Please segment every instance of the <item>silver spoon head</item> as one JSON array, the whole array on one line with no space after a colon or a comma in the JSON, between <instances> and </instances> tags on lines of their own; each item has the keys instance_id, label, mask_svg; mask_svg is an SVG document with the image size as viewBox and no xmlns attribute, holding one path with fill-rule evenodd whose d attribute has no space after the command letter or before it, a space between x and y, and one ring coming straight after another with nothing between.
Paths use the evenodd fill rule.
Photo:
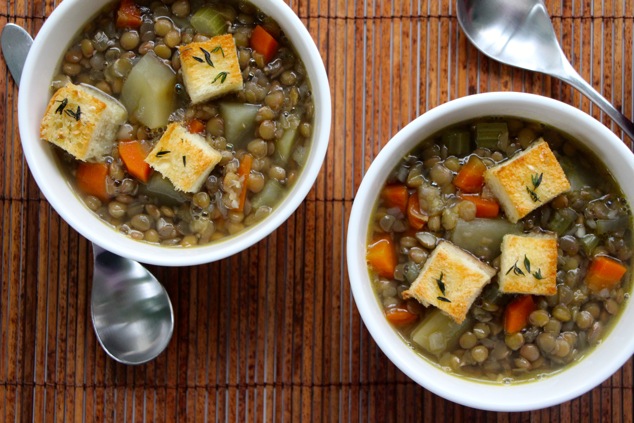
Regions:
<instances>
[{"instance_id":1,"label":"silver spoon head","mask_svg":"<svg viewBox=\"0 0 634 423\"><path fill-rule=\"evenodd\" d=\"M568 62L559 44L545 5L541 0L523 0L519 1L497 0L457 0L457 15L458 21L468 39L483 53L491 58L503 63L529 70L555 75L559 75Z\"/></svg>"},{"instance_id":2,"label":"silver spoon head","mask_svg":"<svg viewBox=\"0 0 634 423\"><path fill-rule=\"evenodd\" d=\"M167 346L173 333L174 317L172 305L165 289L150 272L138 263L115 255L98 247L94 247L95 258L91 304L91 311L94 328L99 342L108 355L117 361L125 364L136 365L145 363L157 357Z\"/></svg>"}]
</instances>

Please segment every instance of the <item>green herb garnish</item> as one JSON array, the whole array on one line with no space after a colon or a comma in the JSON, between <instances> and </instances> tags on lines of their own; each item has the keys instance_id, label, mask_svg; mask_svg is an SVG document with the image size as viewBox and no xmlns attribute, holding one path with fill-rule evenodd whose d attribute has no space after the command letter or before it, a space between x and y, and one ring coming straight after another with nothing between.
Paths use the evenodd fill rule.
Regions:
<instances>
[{"instance_id":1,"label":"green herb garnish","mask_svg":"<svg viewBox=\"0 0 634 423\"><path fill-rule=\"evenodd\" d=\"M531 198L534 202L542 202L535 191L541 184L543 179L543 173L539 173L541 174L537 174L531 175L532 189L527 186L526 185L526 189L529 194Z\"/></svg>"},{"instance_id":2,"label":"green herb garnish","mask_svg":"<svg viewBox=\"0 0 634 423\"><path fill-rule=\"evenodd\" d=\"M78 111L74 112L71 110L65 110L65 113L70 116L74 118L77 121L79 121L81 117L81 109L79 105L77 106L77 110Z\"/></svg>"},{"instance_id":3,"label":"green herb garnish","mask_svg":"<svg viewBox=\"0 0 634 423\"><path fill-rule=\"evenodd\" d=\"M544 277L541 272L541 269L538 269L537 271L533 273L534 278L538 280L542 280Z\"/></svg>"},{"instance_id":4,"label":"green herb garnish","mask_svg":"<svg viewBox=\"0 0 634 423\"><path fill-rule=\"evenodd\" d=\"M514 274L519 276L520 275L525 275L525 274L517 265L517 261L516 261L513 266L512 266L508 269L506 273L508 275L512 270Z\"/></svg>"},{"instance_id":5,"label":"green herb garnish","mask_svg":"<svg viewBox=\"0 0 634 423\"><path fill-rule=\"evenodd\" d=\"M172 152L170 151L162 150L156 153L156 157L158 157L159 158L164 156Z\"/></svg>"},{"instance_id":6,"label":"green herb garnish","mask_svg":"<svg viewBox=\"0 0 634 423\"><path fill-rule=\"evenodd\" d=\"M215 83L219 78L221 83L224 83L227 77L228 73L229 72L219 72L212 82L213 83Z\"/></svg>"},{"instance_id":7,"label":"green herb garnish","mask_svg":"<svg viewBox=\"0 0 634 423\"><path fill-rule=\"evenodd\" d=\"M443 279L443 272L441 272L439 278L435 280L437 284L439 289L444 296L446 294L445 289L445 285L442 279Z\"/></svg>"},{"instance_id":8,"label":"green herb garnish","mask_svg":"<svg viewBox=\"0 0 634 423\"><path fill-rule=\"evenodd\" d=\"M437 300L444 302L451 303L451 301L445 297L439 296L438 295Z\"/></svg>"},{"instance_id":9,"label":"green herb garnish","mask_svg":"<svg viewBox=\"0 0 634 423\"><path fill-rule=\"evenodd\" d=\"M57 101L61 103L57 108L55 111L55 114L60 113L58 114L62 114L64 110L68 103L68 99L66 98L62 99L64 100Z\"/></svg>"},{"instance_id":10,"label":"green herb garnish","mask_svg":"<svg viewBox=\"0 0 634 423\"><path fill-rule=\"evenodd\" d=\"M186 167L186 156L184 155L182 156L183 166Z\"/></svg>"},{"instance_id":11,"label":"green herb garnish","mask_svg":"<svg viewBox=\"0 0 634 423\"><path fill-rule=\"evenodd\" d=\"M525 254L524 262L524 266L527 271L528 272L530 273L531 272L530 267L530 261L526 255Z\"/></svg>"},{"instance_id":12,"label":"green herb garnish","mask_svg":"<svg viewBox=\"0 0 634 423\"><path fill-rule=\"evenodd\" d=\"M219 51L220 51L223 57L225 57L224 51L223 50L221 46L220 45L211 50L211 53L215 53Z\"/></svg>"},{"instance_id":13,"label":"green herb garnish","mask_svg":"<svg viewBox=\"0 0 634 423\"><path fill-rule=\"evenodd\" d=\"M540 280L544 278L541 272L541 270L539 267L536 272L531 273L531 263L527 256L525 255L523 262L525 270L535 278L535 279ZM516 261L515 264L508 269L505 274L508 275L512 270L515 275L522 276L526 275L522 269L517 265L519 261Z\"/></svg>"}]
</instances>

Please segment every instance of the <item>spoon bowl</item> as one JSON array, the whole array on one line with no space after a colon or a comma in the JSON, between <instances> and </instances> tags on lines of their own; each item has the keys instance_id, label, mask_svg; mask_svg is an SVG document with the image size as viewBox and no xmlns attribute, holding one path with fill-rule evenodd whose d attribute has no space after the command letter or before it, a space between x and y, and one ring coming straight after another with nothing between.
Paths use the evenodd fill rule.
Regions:
<instances>
[{"instance_id":1,"label":"spoon bowl","mask_svg":"<svg viewBox=\"0 0 634 423\"><path fill-rule=\"evenodd\" d=\"M120 257L93 244L94 261L93 282L91 301L91 312L93 324L99 342L108 355L121 363L134 365L144 363L153 359L161 353L169 343L173 332L174 320L172 305L165 289L151 273L137 262Z\"/></svg>"},{"instance_id":2,"label":"spoon bowl","mask_svg":"<svg viewBox=\"0 0 634 423\"><path fill-rule=\"evenodd\" d=\"M519 1L499 0L457 0L457 16L459 24L467 37L482 53L495 60L505 64L532 71L541 72L560 79L576 88L596 104L619 125L628 137L634 141L634 124L620 112L577 73L566 57L560 46L546 8L542 0L523 0Z\"/></svg>"},{"instance_id":3,"label":"spoon bowl","mask_svg":"<svg viewBox=\"0 0 634 423\"><path fill-rule=\"evenodd\" d=\"M93 243L94 265L91 304L91 313L94 327L98 341L108 355L116 361L131 365L142 364L155 358L166 348L172 336L174 324L174 316L171 302L165 289L151 273L137 262L114 254ZM7 24L2 31L0 41L7 64L16 84L20 84L22 72L28 53L33 43L33 39L27 31L15 24Z\"/></svg>"}]
</instances>

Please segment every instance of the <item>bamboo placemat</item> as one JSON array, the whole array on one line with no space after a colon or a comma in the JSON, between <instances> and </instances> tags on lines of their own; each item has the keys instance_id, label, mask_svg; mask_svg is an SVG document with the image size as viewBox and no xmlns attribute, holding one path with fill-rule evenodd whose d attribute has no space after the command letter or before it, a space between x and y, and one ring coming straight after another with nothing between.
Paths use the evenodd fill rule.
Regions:
<instances>
[{"instance_id":1,"label":"bamboo placemat","mask_svg":"<svg viewBox=\"0 0 634 423\"><path fill-rule=\"evenodd\" d=\"M599 387L575 400L548 409L522 413L494 413L471 409L443 400L415 384L386 359L364 327L351 296L345 263L345 232L354 195L369 164L389 138L420 113L451 99L486 91L527 91L559 99L594 115L621 136L617 127L575 90L551 78L502 66L479 54L459 31L452 0L338 0L293 0L288 2L305 23L322 53L329 76L333 103L333 124L328 155L313 190L294 215L273 234L250 249L220 262L189 268L150 268L167 287L175 308L177 327L167 351L152 363L132 368L115 363L100 349L91 326L89 305L92 258L88 242L62 221L41 195L24 162L17 129L17 90L0 58L0 132L4 140L0 153L0 220L3 226L0 247L0 420L9 421L280 421L536 421L633 422L633 359ZM630 0L550 0L547 5L565 51L578 71L630 118L633 113L632 83L634 6ZM3 0L0 6L0 27L15 21L35 35L59 0Z\"/></svg>"}]
</instances>

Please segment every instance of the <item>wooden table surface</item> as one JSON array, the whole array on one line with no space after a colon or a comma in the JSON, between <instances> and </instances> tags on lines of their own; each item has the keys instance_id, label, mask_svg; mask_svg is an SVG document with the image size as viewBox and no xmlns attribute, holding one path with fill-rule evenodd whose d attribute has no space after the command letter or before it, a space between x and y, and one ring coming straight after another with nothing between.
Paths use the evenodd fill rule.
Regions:
<instances>
[{"instance_id":1,"label":"wooden table surface","mask_svg":"<svg viewBox=\"0 0 634 423\"><path fill-rule=\"evenodd\" d=\"M473 48L458 28L453 0L292 0L288 2L306 25L322 54L329 76L333 105L333 122L328 155L313 189L293 216L273 234L250 249L220 262L187 268L150 268L167 287L175 308L176 330L167 351L146 366L128 367L110 360L98 345L91 325L89 303L93 262L88 242L62 221L41 194L27 168L20 145L17 125L17 88L9 76L4 60L0 58L0 133L4 141L0 153L0 377L0 421L173 421L178 420L243 421L532 421L633 422L633 359L597 388L579 398L549 409L520 413L494 413L467 408L442 399L414 383L389 362L370 337L359 316L349 288L344 252L347 221L355 193L369 164L393 134L418 115L449 100L475 93L494 91L527 91L561 100L594 115L621 136L617 127L574 89L548 77L503 66L484 57ZM551 0L546 3L566 54L581 74L631 119L633 112L632 84L634 5L630 0ZM0 27L15 21L35 35L59 0L1 0Z\"/></svg>"}]
</instances>

